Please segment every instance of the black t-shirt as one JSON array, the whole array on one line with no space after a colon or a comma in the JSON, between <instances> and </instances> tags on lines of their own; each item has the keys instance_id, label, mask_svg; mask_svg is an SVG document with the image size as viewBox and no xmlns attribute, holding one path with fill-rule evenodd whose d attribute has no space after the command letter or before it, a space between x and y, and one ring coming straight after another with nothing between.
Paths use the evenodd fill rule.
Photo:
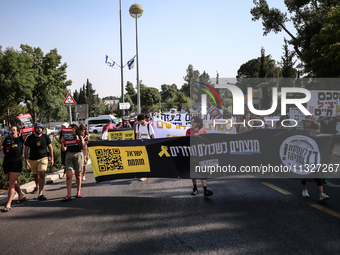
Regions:
<instances>
[{"instance_id":1,"label":"black t-shirt","mask_svg":"<svg viewBox=\"0 0 340 255\"><path fill-rule=\"evenodd\" d=\"M9 160L13 162L16 161L22 161L23 145L23 141L21 136L16 138L12 138L11 136L7 136L4 141L3 144L3 149L6 161Z\"/></svg>"},{"instance_id":2,"label":"black t-shirt","mask_svg":"<svg viewBox=\"0 0 340 255\"><path fill-rule=\"evenodd\" d=\"M37 160L48 156L47 151L47 147L50 143L51 144L50 138L45 134L43 134L39 137L35 136L34 132L32 135L28 136L24 145L30 148L30 154L29 159L32 160Z\"/></svg>"},{"instance_id":3,"label":"black t-shirt","mask_svg":"<svg viewBox=\"0 0 340 255\"><path fill-rule=\"evenodd\" d=\"M77 145L69 146L67 147L67 151L72 152L81 152L82 150L82 142L83 138L82 136L78 136L79 143Z\"/></svg>"},{"instance_id":4,"label":"black t-shirt","mask_svg":"<svg viewBox=\"0 0 340 255\"><path fill-rule=\"evenodd\" d=\"M337 117L328 117L327 118L321 121L320 122L320 127L321 125L320 131L321 133L330 134L336 134ZM322 116L321 118L323 118Z\"/></svg>"}]
</instances>

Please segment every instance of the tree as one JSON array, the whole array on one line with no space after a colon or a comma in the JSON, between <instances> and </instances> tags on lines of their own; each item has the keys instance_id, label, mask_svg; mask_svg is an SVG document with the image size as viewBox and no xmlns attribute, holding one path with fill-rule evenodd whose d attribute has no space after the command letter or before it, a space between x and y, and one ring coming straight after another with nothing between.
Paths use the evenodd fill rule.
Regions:
<instances>
[{"instance_id":1,"label":"tree","mask_svg":"<svg viewBox=\"0 0 340 255\"><path fill-rule=\"evenodd\" d=\"M182 92L188 97L190 97L191 84L192 85L195 81L196 83L198 79L200 75L200 74L198 70L194 70L193 66L190 63L186 71L186 73L187 73L185 77L182 78L187 82L183 84L180 90Z\"/></svg>"},{"instance_id":2,"label":"tree","mask_svg":"<svg viewBox=\"0 0 340 255\"><path fill-rule=\"evenodd\" d=\"M304 52L303 57L306 62L306 70L312 72L314 77L340 77L340 6L332 8L328 15L328 22L325 23L320 31L320 33L316 34L312 37L311 42L309 49Z\"/></svg>"},{"instance_id":3,"label":"tree","mask_svg":"<svg viewBox=\"0 0 340 255\"><path fill-rule=\"evenodd\" d=\"M285 43L283 47L284 52L282 53L285 55L281 56L281 58L282 62L280 62L281 68L281 76L284 78L295 78L297 75L297 71L294 67L296 60L294 62L293 59L295 55L295 52L290 51L288 48L288 44L287 40L284 40Z\"/></svg>"},{"instance_id":4,"label":"tree","mask_svg":"<svg viewBox=\"0 0 340 255\"><path fill-rule=\"evenodd\" d=\"M145 106L149 108L147 109L150 109L152 105L157 104L160 102L161 98L160 94L158 90L159 89L148 87L144 87L142 88L141 89L140 95L141 101L141 106Z\"/></svg>"},{"instance_id":5,"label":"tree","mask_svg":"<svg viewBox=\"0 0 340 255\"><path fill-rule=\"evenodd\" d=\"M136 94L136 92L134 88L132 83L129 81L128 80L125 88L125 89L128 95L133 96L131 95Z\"/></svg>"},{"instance_id":6,"label":"tree","mask_svg":"<svg viewBox=\"0 0 340 255\"><path fill-rule=\"evenodd\" d=\"M53 49L45 55L40 48L33 48L27 45L21 45L20 47L24 53L28 54L32 58L31 67L31 71L35 81L32 89L32 93L27 93L24 100L32 116L33 122L36 122L38 112L41 120L46 113L50 117L52 113L58 111L62 106L62 99L64 99L67 86L70 86L72 82L68 80L66 75L67 63L61 63L61 55L58 54L57 49Z\"/></svg>"},{"instance_id":7,"label":"tree","mask_svg":"<svg viewBox=\"0 0 340 255\"><path fill-rule=\"evenodd\" d=\"M175 96L177 91L178 91L177 86L175 84L169 85L164 84L162 85L161 86L161 99L162 101L166 101L169 98L171 98Z\"/></svg>"},{"instance_id":8,"label":"tree","mask_svg":"<svg viewBox=\"0 0 340 255\"><path fill-rule=\"evenodd\" d=\"M35 85L35 81L31 67L32 65L32 57L24 52L16 50L12 48L8 48L4 51L2 51L2 47L0 45L0 86L1 90L0 97L0 116L4 115L8 108L16 106L22 102L27 96L32 97L32 90Z\"/></svg>"},{"instance_id":9,"label":"tree","mask_svg":"<svg viewBox=\"0 0 340 255\"><path fill-rule=\"evenodd\" d=\"M299 58L307 64L309 64L308 56L304 53L309 50L311 46L312 37L319 33L324 24L328 22L328 14L331 9L339 4L339 0L284 0L285 4L290 15L288 19L287 13L283 12L276 8L269 8L266 0L254 0L255 7L251 9L252 19L253 21L262 20L264 35L266 35L272 32L277 33L283 30L292 38L287 42L294 47L295 52ZM287 22L292 22L295 31L290 31L287 27ZM296 36L292 35L296 33Z\"/></svg>"}]
</instances>

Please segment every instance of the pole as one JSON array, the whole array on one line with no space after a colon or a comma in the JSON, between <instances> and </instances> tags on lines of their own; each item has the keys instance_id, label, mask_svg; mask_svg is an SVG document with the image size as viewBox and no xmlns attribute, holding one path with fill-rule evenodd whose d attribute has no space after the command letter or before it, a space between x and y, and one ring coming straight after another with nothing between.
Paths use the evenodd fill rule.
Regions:
<instances>
[{"instance_id":1,"label":"pole","mask_svg":"<svg viewBox=\"0 0 340 255\"><path fill-rule=\"evenodd\" d=\"M69 116L70 124L72 124L72 116L71 109L71 105L69 105Z\"/></svg>"},{"instance_id":2,"label":"pole","mask_svg":"<svg viewBox=\"0 0 340 255\"><path fill-rule=\"evenodd\" d=\"M122 26L121 9L121 0L119 1L120 7L120 46L121 62L121 93L122 101L124 104L124 93L123 70L123 61L122 44ZM123 110L123 115L125 115L125 110Z\"/></svg>"},{"instance_id":3,"label":"pole","mask_svg":"<svg viewBox=\"0 0 340 255\"><path fill-rule=\"evenodd\" d=\"M139 73L139 64L138 47L138 37L137 20L137 14L136 17L136 56L137 60L136 62L137 68L136 66L137 74L137 112L140 113L141 113L141 109L140 96L140 90Z\"/></svg>"}]
</instances>

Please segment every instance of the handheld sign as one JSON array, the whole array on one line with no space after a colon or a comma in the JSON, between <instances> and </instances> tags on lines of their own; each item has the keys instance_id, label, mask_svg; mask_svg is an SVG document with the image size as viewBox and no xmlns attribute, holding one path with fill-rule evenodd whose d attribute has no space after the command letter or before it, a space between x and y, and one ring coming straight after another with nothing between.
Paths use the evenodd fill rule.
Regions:
<instances>
[{"instance_id":1,"label":"handheld sign","mask_svg":"<svg viewBox=\"0 0 340 255\"><path fill-rule=\"evenodd\" d=\"M27 135L31 134L34 130L32 118L30 114L28 113L26 114L17 116L18 119L20 119L22 127L21 132L22 135Z\"/></svg>"},{"instance_id":2,"label":"handheld sign","mask_svg":"<svg viewBox=\"0 0 340 255\"><path fill-rule=\"evenodd\" d=\"M67 148L67 146L71 146L78 145L79 144L79 140L77 140L75 129L71 127L72 128L66 128L62 127L62 134L65 140L63 143Z\"/></svg>"}]
</instances>

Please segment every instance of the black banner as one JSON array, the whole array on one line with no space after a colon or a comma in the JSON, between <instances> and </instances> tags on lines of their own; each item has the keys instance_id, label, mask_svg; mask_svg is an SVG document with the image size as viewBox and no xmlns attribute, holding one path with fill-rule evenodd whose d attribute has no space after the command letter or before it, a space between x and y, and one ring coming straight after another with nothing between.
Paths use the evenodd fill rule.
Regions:
<instances>
[{"instance_id":1,"label":"black banner","mask_svg":"<svg viewBox=\"0 0 340 255\"><path fill-rule=\"evenodd\" d=\"M236 175L259 175L263 178L267 177L284 178L320 178L326 171L331 173L340 172L336 166L332 166L332 171L326 163L328 154L330 150L332 137L327 135L313 137L306 131L278 129L266 130L255 130L246 133L233 135L229 134L208 134L195 137L184 137L126 141L111 141L89 142L90 156L95 177L97 182L108 180L131 178L150 177L177 178L213 178Z\"/></svg>"}]
</instances>

